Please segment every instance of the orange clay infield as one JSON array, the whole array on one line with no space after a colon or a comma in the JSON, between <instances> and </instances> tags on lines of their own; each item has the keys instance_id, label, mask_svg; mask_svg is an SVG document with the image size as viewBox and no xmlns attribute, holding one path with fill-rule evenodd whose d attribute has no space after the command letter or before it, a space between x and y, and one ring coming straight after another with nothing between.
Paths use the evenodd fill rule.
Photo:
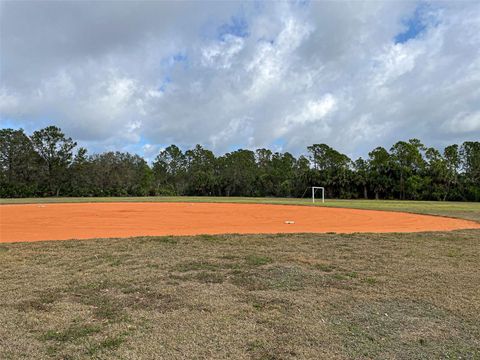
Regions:
<instances>
[{"instance_id":1,"label":"orange clay infield","mask_svg":"<svg viewBox=\"0 0 480 360\"><path fill-rule=\"evenodd\" d=\"M240 233L317 233L332 232L341 233L364 232L398 232L443 231L470 228L480 228L480 224L472 221L433 216L395 212L287 205L212 203L81 203L73 204L60 204L0 205L0 242L10 242L122 237Z\"/></svg>"}]
</instances>

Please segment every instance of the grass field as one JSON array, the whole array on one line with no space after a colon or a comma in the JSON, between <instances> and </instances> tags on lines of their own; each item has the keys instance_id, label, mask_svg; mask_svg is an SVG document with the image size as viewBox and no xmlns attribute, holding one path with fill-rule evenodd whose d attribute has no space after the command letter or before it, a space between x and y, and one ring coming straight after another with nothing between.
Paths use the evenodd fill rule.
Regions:
<instances>
[{"instance_id":1,"label":"grass field","mask_svg":"<svg viewBox=\"0 0 480 360\"><path fill-rule=\"evenodd\" d=\"M389 359L480 359L480 230L437 233L391 234L360 234L234 235L183 237L166 237L0 244L0 358L5 359L266 359ZM325 205L418 212L480 220L480 204L457 203L354 201L328 201ZM260 199L180 198L185 201L225 201L256 202ZM271 203L293 203L308 204L308 200L262 199ZM67 199L41 199L50 202ZM139 201L133 197L121 201ZM157 201L156 197L140 200Z\"/></svg>"}]
</instances>

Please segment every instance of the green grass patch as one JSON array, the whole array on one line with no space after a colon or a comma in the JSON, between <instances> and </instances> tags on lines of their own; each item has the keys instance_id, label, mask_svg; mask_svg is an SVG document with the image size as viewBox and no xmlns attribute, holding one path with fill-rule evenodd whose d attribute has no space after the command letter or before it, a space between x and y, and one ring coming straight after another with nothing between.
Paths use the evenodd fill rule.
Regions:
<instances>
[{"instance_id":1,"label":"green grass patch","mask_svg":"<svg viewBox=\"0 0 480 360\"><path fill-rule=\"evenodd\" d=\"M113 351L119 348L125 341L125 336L126 335L122 334L117 336L111 337L107 337L106 339L99 342L94 342L90 344L89 345L87 349L87 354L90 356L95 356L97 353L102 352L107 350L112 351Z\"/></svg>"},{"instance_id":2,"label":"green grass patch","mask_svg":"<svg viewBox=\"0 0 480 360\"><path fill-rule=\"evenodd\" d=\"M462 257L462 253L460 249L449 249L447 253L447 257L456 258Z\"/></svg>"},{"instance_id":3,"label":"green grass patch","mask_svg":"<svg viewBox=\"0 0 480 360\"><path fill-rule=\"evenodd\" d=\"M181 263L172 268L176 271L180 272L184 272L206 270L214 271L222 268L223 267L219 264L203 261L192 261L190 262Z\"/></svg>"},{"instance_id":4,"label":"green grass patch","mask_svg":"<svg viewBox=\"0 0 480 360\"><path fill-rule=\"evenodd\" d=\"M101 331L101 327L99 325L85 324L73 324L66 329L60 330L50 330L46 331L42 338L42 339L47 341L51 340L61 342L71 342L91 335L97 333Z\"/></svg>"},{"instance_id":5,"label":"green grass patch","mask_svg":"<svg viewBox=\"0 0 480 360\"><path fill-rule=\"evenodd\" d=\"M362 282L367 283L365 284L373 285L377 283L379 281L376 278L372 277L367 277L363 279L362 278Z\"/></svg>"},{"instance_id":6,"label":"green grass patch","mask_svg":"<svg viewBox=\"0 0 480 360\"><path fill-rule=\"evenodd\" d=\"M315 267L323 272L331 272L335 270L336 266L335 266L331 264L316 264Z\"/></svg>"},{"instance_id":7,"label":"green grass patch","mask_svg":"<svg viewBox=\"0 0 480 360\"><path fill-rule=\"evenodd\" d=\"M300 268L292 267L283 267L279 266L263 270L245 271L236 271L231 273L230 281L234 284L249 291L264 290L272 290L295 291L303 288L307 280L305 275Z\"/></svg>"},{"instance_id":8,"label":"green grass patch","mask_svg":"<svg viewBox=\"0 0 480 360\"><path fill-rule=\"evenodd\" d=\"M245 259L248 265L253 266L259 266L269 264L273 262L273 261L270 257L258 255L248 255Z\"/></svg>"},{"instance_id":9,"label":"green grass patch","mask_svg":"<svg viewBox=\"0 0 480 360\"><path fill-rule=\"evenodd\" d=\"M222 274L214 273L206 271L202 271L192 276L193 279L200 282L205 283L223 283L224 279L224 277Z\"/></svg>"},{"instance_id":10,"label":"green grass patch","mask_svg":"<svg viewBox=\"0 0 480 360\"><path fill-rule=\"evenodd\" d=\"M224 236L222 235L214 235L206 234L203 234L196 236L200 239L206 242L208 242L217 243L225 240Z\"/></svg>"},{"instance_id":11,"label":"green grass patch","mask_svg":"<svg viewBox=\"0 0 480 360\"><path fill-rule=\"evenodd\" d=\"M54 288L54 289L45 290L40 292L36 293L34 297L26 300L22 300L16 304L16 308L22 311L49 311L52 306L55 302L61 298L61 294L59 293L59 289Z\"/></svg>"},{"instance_id":12,"label":"green grass patch","mask_svg":"<svg viewBox=\"0 0 480 360\"><path fill-rule=\"evenodd\" d=\"M153 236L152 241L160 243L165 244L175 245L178 244L178 240L176 237L170 236L163 236L161 237L154 237Z\"/></svg>"},{"instance_id":13,"label":"green grass patch","mask_svg":"<svg viewBox=\"0 0 480 360\"><path fill-rule=\"evenodd\" d=\"M358 277L358 273L353 271L354 272L348 272L344 274L349 278L354 279Z\"/></svg>"}]
</instances>

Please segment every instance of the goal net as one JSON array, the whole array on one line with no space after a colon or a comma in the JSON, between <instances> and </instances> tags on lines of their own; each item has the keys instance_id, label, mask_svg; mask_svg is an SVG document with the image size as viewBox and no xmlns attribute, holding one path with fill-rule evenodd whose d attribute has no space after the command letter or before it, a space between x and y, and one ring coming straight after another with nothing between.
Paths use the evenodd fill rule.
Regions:
<instances>
[{"instance_id":1,"label":"goal net","mask_svg":"<svg viewBox=\"0 0 480 360\"><path fill-rule=\"evenodd\" d=\"M312 189L312 201L314 204L316 199L318 200L322 199L321 200L323 204L325 201L325 196L324 191L325 193L324 187L319 187L313 186ZM321 196L319 198L319 194L316 192L319 191L321 192Z\"/></svg>"}]
</instances>

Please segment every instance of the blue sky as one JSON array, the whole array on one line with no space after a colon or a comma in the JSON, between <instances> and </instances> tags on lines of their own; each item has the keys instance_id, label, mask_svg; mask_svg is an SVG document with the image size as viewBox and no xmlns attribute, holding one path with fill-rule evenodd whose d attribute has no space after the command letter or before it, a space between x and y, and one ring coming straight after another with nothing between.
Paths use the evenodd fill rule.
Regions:
<instances>
[{"instance_id":1,"label":"blue sky","mask_svg":"<svg viewBox=\"0 0 480 360\"><path fill-rule=\"evenodd\" d=\"M402 20L402 24L405 26L405 30L395 35L394 39L395 43L404 43L419 36L427 30L427 26L423 17L425 13L429 10L428 6L424 4L419 4L411 15L406 18Z\"/></svg>"},{"instance_id":2,"label":"blue sky","mask_svg":"<svg viewBox=\"0 0 480 360\"><path fill-rule=\"evenodd\" d=\"M238 16L233 15L230 19L230 21L219 26L218 29L218 40L224 41L227 35L239 37L244 38L249 36L248 25L247 19L242 15L236 15Z\"/></svg>"},{"instance_id":3,"label":"blue sky","mask_svg":"<svg viewBox=\"0 0 480 360\"><path fill-rule=\"evenodd\" d=\"M174 142L185 149L198 143L219 153L244 148L266 147L299 155L312 143L326 143L352 157L365 156L376 146L390 147L395 141L418 137L430 146L438 147L480 138L480 6L477 2L358 2L129 2L23 2L1 2L0 63L0 119L2 127L22 127L29 131L54 123L92 152L109 150L132 151L151 159L162 148Z\"/></svg>"}]
</instances>

